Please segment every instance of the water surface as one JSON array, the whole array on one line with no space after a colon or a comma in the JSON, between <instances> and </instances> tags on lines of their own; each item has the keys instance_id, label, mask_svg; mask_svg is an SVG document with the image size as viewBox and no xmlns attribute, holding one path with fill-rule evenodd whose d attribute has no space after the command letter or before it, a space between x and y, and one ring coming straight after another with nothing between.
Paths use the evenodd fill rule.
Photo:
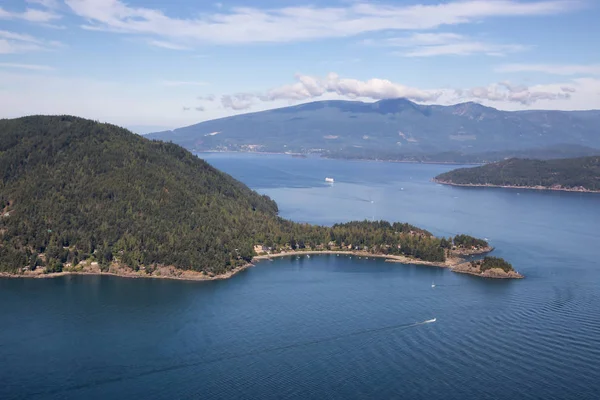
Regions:
<instances>
[{"instance_id":1,"label":"water surface","mask_svg":"<svg viewBox=\"0 0 600 400\"><path fill-rule=\"evenodd\" d=\"M599 257L600 195L485 188L444 187L428 181L434 175L449 170L450 166L292 158L287 156L212 154L204 156L209 162L279 202L281 215L299 221L324 224L356 219L385 219L411 222L444 236L463 232L485 237L528 278L518 281L485 280L436 268L397 265L378 260L344 256L295 257L263 262L229 280L216 282L188 282L75 276L48 280L0 279L0 398L39 398L43 399L168 398L355 399L364 398L470 399L600 399L600 272ZM323 181L327 175L336 178L332 186ZM437 317L436 323L419 323Z\"/></svg>"}]
</instances>

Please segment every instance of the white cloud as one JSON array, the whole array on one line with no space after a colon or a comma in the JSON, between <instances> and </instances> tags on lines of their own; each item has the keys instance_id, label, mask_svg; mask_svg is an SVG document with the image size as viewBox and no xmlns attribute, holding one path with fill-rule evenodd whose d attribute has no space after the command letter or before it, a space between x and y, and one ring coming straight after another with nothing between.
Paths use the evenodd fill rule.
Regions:
<instances>
[{"instance_id":1,"label":"white cloud","mask_svg":"<svg viewBox=\"0 0 600 400\"><path fill-rule=\"evenodd\" d=\"M380 45L405 48L405 49L394 53L408 57L426 57L444 55L470 55L479 53L494 56L502 56L508 53L516 52L526 50L527 46L512 44L501 44L482 42L466 36L452 33L416 33L406 37L390 38L378 43Z\"/></svg>"},{"instance_id":2,"label":"white cloud","mask_svg":"<svg viewBox=\"0 0 600 400\"><path fill-rule=\"evenodd\" d=\"M36 9L27 8L24 12L14 12L8 11L0 7L0 19L18 19L25 20L31 22L35 22L44 23L59 19L61 18L61 16L51 11L47 11Z\"/></svg>"},{"instance_id":3,"label":"white cloud","mask_svg":"<svg viewBox=\"0 0 600 400\"><path fill-rule=\"evenodd\" d=\"M256 96L251 94L247 94L241 93L242 94L228 95L223 95L221 98L222 107L238 111L241 110L245 110L251 108L255 104Z\"/></svg>"},{"instance_id":4,"label":"white cloud","mask_svg":"<svg viewBox=\"0 0 600 400\"><path fill-rule=\"evenodd\" d=\"M180 86L205 86L209 84L207 82L197 81L176 81L166 80L161 82L162 85L165 86L175 87Z\"/></svg>"},{"instance_id":5,"label":"white cloud","mask_svg":"<svg viewBox=\"0 0 600 400\"><path fill-rule=\"evenodd\" d=\"M54 49L62 46L62 43L55 41L47 41L36 38L30 35L17 33L9 31L0 30L0 54L21 53L35 51L45 51Z\"/></svg>"},{"instance_id":6,"label":"white cloud","mask_svg":"<svg viewBox=\"0 0 600 400\"><path fill-rule=\"evenodd\" d=\"M214 94L207 94L209 95L199 96L198 95L197 99L203 101L208 101L210 102L215 101L216 97Z\"/></svg>"},{"instance_id":7,"label":"white cloud","mask_svg":"<svg viewBox=\"0 0 600 400\"><path fill-rule=\"evenodd\" d=\"M44 65L27 64L11 63L0 62L0 68L4 68L19 69L23 70L42 71L50 71L54 69L54 68Z\"/></svg>"},{"instance_id":8,"label":"white cloud","mask_svg":"<svg viewBox=\"0 0 600 400\"><path fill-rule=\"evenodd\" d=\"M562 100L569 99L576 89L571 87L549 87L539 86L529 87L521 85L513 85L509 82L502 82L484 87L477 87L465 90L457 90L456 94L458 98L462 98L480 100L488 100L492 102L499 102L518 103L522 105L528 106L543 100Z\"/></svg>"},{"instance_id":9,"label":"white cloud","mask_svg":"<svg viewBox=\"0 0 600 400\"><path fill-rule=\"evenodd\" d=\"M440 4L403 6L367 3L351 3L344 7L328 7L306 6L260 9L248 7L233 8L228 12L221 11L187 19L170 17L157 9L130 6L119 0L65 0L66 4L78 15L88 20L87 28L125 33L162 36L186 42L220 43L285 42L323 38L345 37L364 33L391 30L433 29L441 26L471 23L493 17L511 17L554 14L571 11L581 4L580 0L519 1L515 0L486 0L454 1Z\"/></svg>"},{"instance_id":10,"label":"white cloud","mask_svg":"<svg viewBox=\"0 0 600 400\"><path fill-rule=\"evenodd\" d=\"M530 72L543 73L557 75L600 75L600 64L585 65L569 64L508 64L499 66L494 70L497 72L507 73L514 72Z\"/></svg>"},{"instance_id":11,"label":"white cloud","mask_svg":"<svg viewBox=\"0 0 600 400\"><path fill-rule=\"evenodd\" d=\"M188 47L178 44L170 42L158 40L151 40L147 43L153 46L171 50L190 50L189 47Z\"/></svg>"},{"instance_id":12,"label":"white cloud","mask_svg":"<svg viewBox=\"0 0 600 400\"><path fill-rule=\"evenodd\" d=\"M366 81L346 78L340 78L336 73L330 73L324 78L314 77L300 74L296 75L296 83L281 86L262 93L240 93L233 95L222 96L222 106L236 110L246 109L252 107L256 101L277 101L281 100L294 101L301 101L319 98L326 94L334 94L349 99L363 98L376 100L402 97L417 101L429 102L434 101L440 96L442 92L417 89L383 79L374 78Z\"/></svg>"},{"instance_id":13,"label":"white cloud","mask_svg":"<svg viewBox=\"0 0 600 400\"><path fill-rule=\"evenodd\" d=\"M544 101L552 101L567 100L581 90L581 84L569 83L564 83L560 85L546 86L539 85L535 86L516 85L507 81L496 83L486 86L463 89L453 89L441 88L432 90L410 87L384 79L375 78L364 81L346 78L340 78L336 73L330 73L324 78L302 75L296 75L296 82L271 89L264 92L250 93L240 93L222 96L221 103L224 108L235 110L246 110L268 102L302 102L327 98L373 100L404 98L417 102L428 103L452 103L471 100L528 106Z\"/></svg>"}]
</instances>

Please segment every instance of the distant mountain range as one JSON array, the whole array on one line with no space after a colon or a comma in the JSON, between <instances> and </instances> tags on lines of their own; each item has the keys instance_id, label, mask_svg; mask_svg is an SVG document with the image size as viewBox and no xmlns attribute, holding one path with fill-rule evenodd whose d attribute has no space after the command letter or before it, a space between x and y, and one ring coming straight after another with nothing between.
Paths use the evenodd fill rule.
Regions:
<instances>
[{"instance_id":1,"label":"distant mountain range","mask_svg":"<svg viewBox=\"0 0 600 400\"><path fill-rule=\"evenodd\" d=\"M212 120L174 130L148 134L148 138L171 141L194 151L240 151L314 153L340 158L363 158L400 160L462 162L486 162L516 156L547 158L572 157L600 154L600 111L503 111L471 102L449 106L433 105L420 105L403 98L368 103L357 101L323 101Z\"/></svg>"}]
</instances>

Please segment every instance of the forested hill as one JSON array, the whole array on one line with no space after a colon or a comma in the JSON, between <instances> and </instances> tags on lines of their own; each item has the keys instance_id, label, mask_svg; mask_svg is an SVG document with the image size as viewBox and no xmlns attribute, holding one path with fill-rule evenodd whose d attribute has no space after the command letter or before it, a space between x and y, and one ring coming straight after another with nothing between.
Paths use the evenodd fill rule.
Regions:
<instances>
[{"instance_id":1,"label":"forested hill","mask_svg":"<svg viewBox=\"0 0 600 400\"><path fill-rule=\"evenodd\" d=\"M511 159L478 167L457 169L440 175L435 178L436 182L459 185L474 185L507 186L544 188L562 190L600 191L600 156L551 160L546 161L525 159Z\"/></svg>"},{"instance_id":2,"label":"forested hill","mask_svg":"<svg viewBox=\"0 0 600 400\"><path fill-rule=\"evenodd\" d=\"M34 116L11 120L0 120L0 209L2 213L0 220L0 269L9 270L21 264L23 255L33 258L43 252L50 263L76 262L93 254L101 261L108 262L120 253L128 265L159 263L203 270L219 269L236 263L239 255L248 260L253 254L251 228L276 220L277 204L267 197L261 196L233 178L221 172L177 145L147 140L119 127L68 116L49 117Z\"/></svg>"},{"instance_id":3,"label":"forested hill","mask_svg":"<svg viewBox=\"0 0 600 400\"><path fill-rule=\"evenodd\" d=\"M123 270L156 275L165 269L190 270L212 274L222 274L248 263L256 252L294 250L357 250L380 254L402 255L432 262L442 262L454 251L488 251L486 242L462 235L452 238L436 238L431 233L408 224L375 221L353 222L326 227L295 223L278 217L276 204L269 198L258 194L228 175L220 172L178 145L148 140L118 127L69 116L34 116L0 121L0 272L17 273L75 271L94 272L98 269L121 274Z\"/></svg>"}]
</instances>

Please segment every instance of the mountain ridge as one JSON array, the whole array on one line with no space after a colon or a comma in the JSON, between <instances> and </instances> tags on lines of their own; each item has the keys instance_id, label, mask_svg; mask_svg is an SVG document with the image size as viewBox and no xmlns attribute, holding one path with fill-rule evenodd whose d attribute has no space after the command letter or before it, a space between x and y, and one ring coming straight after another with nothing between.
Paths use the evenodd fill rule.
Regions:
<instances>
[{"instance_id":1,"label":"mountain ridge","mask_svg":"<svg viewBox=\"0 0 600 400\"><path fill-rule=\"evenodd\" d=\"M422 105L403 98L371 102L336 100L317 101L291 106L215 119L169 131L156 132L145 136L149 138L175 142L193 151L246 151L312 153L341 158L356 157L355 152L363 152L365 158L379 158L383 155L401 160L407 158L446 152L459 152L470 154L505 151L510 152L562 145L574 145L594 149L600 148L600 110L568 111L538 110L504 111L472 102L449 105Z\"/></svg>"}]
</instances>

